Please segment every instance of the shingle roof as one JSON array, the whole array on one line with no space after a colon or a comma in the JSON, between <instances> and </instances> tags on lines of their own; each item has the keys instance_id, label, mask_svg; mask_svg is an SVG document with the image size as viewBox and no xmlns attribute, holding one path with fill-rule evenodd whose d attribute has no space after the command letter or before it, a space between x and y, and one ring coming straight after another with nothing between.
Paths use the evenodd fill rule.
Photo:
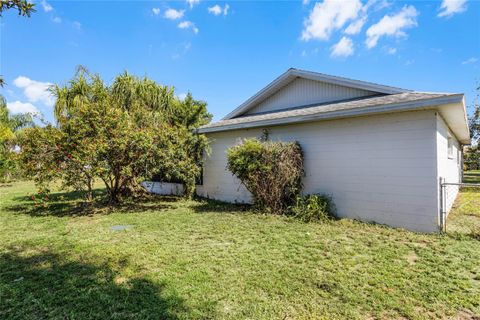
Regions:
<instances>
[{"instance_id":1,"label":"shingle roof","mask_svg":"<svg viewBox=\"0 0 480 320\"><path fill-rule=\"evenodd\" d=\"M395 94L414 91L396 87L352 79L309 71L292 68L290 68L242 104L233 110L222 119L223 120L235 118L245 113L258 103L291 82L298 78L302 78L337 85L366 90L379 93L380 94Z\"/></svg>"},{"instance_id":2,"label":"shingle roof","mask_svg":"<svg viewBox=\"0 0 480 320\"><path fill-rule=\"evenodd\" d=\"M219 121L201 127L199 132L220 131L229 130L256 124L261 124L267 122L274 121L278 124L287 119L290 120L285 122L293 123L297 117L299 122L309 118L336 113L344 111L354 110L373 109L371 113L375 113L375 108L380 108L384 111L384 107L415 103L420 108L435 105L438 99L452 97L463 97L463 94L439 93L411 92L405 92L403 93L362 98L353 100L336 102L296 108L266 113L254 114Z\"/></svg>"}]
</instances>

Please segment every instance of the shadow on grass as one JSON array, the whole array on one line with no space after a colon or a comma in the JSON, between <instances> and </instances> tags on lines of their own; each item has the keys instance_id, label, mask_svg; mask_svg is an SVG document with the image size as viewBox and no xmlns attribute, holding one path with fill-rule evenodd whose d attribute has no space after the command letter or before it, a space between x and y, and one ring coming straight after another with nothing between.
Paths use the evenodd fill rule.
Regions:
<instances>
[{"instance_id":1,"label":"shadow on grass","mask_svg":"<svg viewBox=\"0 0 480 320\"><path fill-rule=\"evenodd\" d=\"M180 314L189 313L182 298L170 292L166 293L164 284L156 284L146 279L138 278L128 280L118 276L114 271L105 265L97 265L75 261L67 261L57 254L49 252L44 252L27 257L20 251L0 254L0 319L161 319L178 319Z\"/></svg>"},{"instance_id":2,"label":"shadow on grass","mask_svg":"<svg viewBox=\"0 0 480 320\"><path fill-rule=\"evenodd\" d=\"M27 214L31 216L55 216L59 217L70 216L85 216L97 214L108 214L115 212L127 213L132 212L159 211L171 209L176 207L174 203L180 201L181 197L147 195L133 199L129 199L120 204L114 205L107 204L105 200L105 189L94 189L94 195L95 201L92 203L85 203L81 193L77 191L52 193L49 196L49 200L44 203L38 203L34 201L28 196L17 197L12 200L16 203L5 208L6 210L17 214Z\"/></svg>"},{"instance_id":3,"label":"shadow on grass","mask_svg":"<svg viewBox=\"0 0 480 320\"><path fill-rule=\"evenodd\" d=\"M192 206L192 209L197 213L217 212L230 213L235 213L248 211L252 211L252 205L248 204L233 204L219 201L205 198L197 197L197 203Z\"/></svg>"},{"instance_id":4,"label":"shadow on grass","mask_svg":"<svg viewBox=\"0 0 480 320\"><path fill-rule=\"evenodd\" d=\"M466 171L465 173L464 171L463 182L466 183L479 183L480 185L480 171L474 171L476 172L470 171Z\"/></svg>"}]
</instances>

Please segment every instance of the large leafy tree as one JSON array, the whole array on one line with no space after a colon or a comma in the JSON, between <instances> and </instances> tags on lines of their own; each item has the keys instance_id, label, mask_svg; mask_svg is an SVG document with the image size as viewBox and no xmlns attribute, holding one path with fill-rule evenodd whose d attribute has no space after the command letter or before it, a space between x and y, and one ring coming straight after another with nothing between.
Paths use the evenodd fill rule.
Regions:
<instances>
[{"instance_id":1,"label":"large leafy tree","mask_svg":"<svg viewBox=\"0 0 480 320\"><path fill-rule=\"evenodd\" d=\"M478 144L478 143L480 139L480 100L479 102L480 96L480 87L477 87L477 95L475 100L471 107L472 111L471 115L469 118L469 125L470 133L473 145L474 144Z\"/></svg>"},{"instance_id":2,"label":"large leafy tree","mask_svg":"<svg viewBox=\"0 0 480 320\"><path fill-rule=\"evenodd\" d=\"M191 96L183 101L175 97L173 88L162 86L149 79L136 77L125 72L115 78L111 85L105 84L99 76L90 74L85 68L80 68L74 78L65 86L54 86L51 91L57 99L54 110L58 127L48 129L50 138L44 143L32 143L38 133L33 130L27 133L22 153L25 167L39 184L47 183L59 176L67 186L86 191L86 197L90 200L93 178L100 178L106 185L109 202L114 203L121 201L124 197L142 192L138 182L158 174L166 179L175 179L185 184L187 196L191 196L194 191L196 177L200 174L201 161L207 142L204 136L196 134L195 129L209 121L211 116L207 112L205 103L194 100ZM36 157L46 152L54 156ZM45 174L44 168L52 168L49 174ZM56 163L58 170L53 170L51 163ZM42 165L42 161L48 161L47 165Z\"/></svg>"},{"instance_id":3,"label":"large leafy tree","mask_svg":"<svg viewBox=\"0 0 480 320\"><path fill-rule=\"evenodd\" d=\"M0 180L8 180L18 173L18 170L16 158L16 153L14 149L17 141L18 136L21 132L22 129L33 124L31 114L18 114L12 115L9 111L5 100L3 96L0 96Z\"/></svg>"}]
</instances>

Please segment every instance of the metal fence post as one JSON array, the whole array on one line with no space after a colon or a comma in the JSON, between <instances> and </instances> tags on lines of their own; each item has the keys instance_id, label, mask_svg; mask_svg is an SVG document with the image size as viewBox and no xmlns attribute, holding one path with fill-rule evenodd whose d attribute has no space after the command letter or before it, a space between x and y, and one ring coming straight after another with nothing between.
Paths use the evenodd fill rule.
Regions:
<instances>
[{"instance_id":1,"label":"metal fence post","mask_svg":"<svg viewBox=\"0 0 480 320\"><path fill-rule=\"evenodd\" d=\"M439 183L440 201L440 231L444 231L444 215L445 201L444 182L444 178L440 177L439 179Z\"/></svg>"}]
</instances>

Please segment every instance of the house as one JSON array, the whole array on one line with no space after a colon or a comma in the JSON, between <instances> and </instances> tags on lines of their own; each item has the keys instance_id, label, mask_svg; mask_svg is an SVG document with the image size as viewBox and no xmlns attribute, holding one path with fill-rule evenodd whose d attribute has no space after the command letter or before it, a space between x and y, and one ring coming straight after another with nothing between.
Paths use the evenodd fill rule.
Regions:
<instances>
[{"instance_id":1,"label":"house","mask_svg":"<svg viewBox=\"0 0 480 320\"><path fill-rule=\"evenodd\" d=\"M221 120L201 127L198 132L206 134L211 142L211 152L206 157L203 170L203 185L197 186L197 193L201 196L228 202L249 203L252 197L238 179L227 170L226 150L245 138L258 137L267 129L271 140L299 141L304 153L305 178L303 194L319 193L331 195L336 206L337 216L345 217L423 232L434 232L440 229L440 177L449 182L459 182L462 174L462 146L470 143L464 99L464 94L420 92L295 69L289 69ZM446 202L449 209L456 194L450 194Z\"/></svg>"}]
</instances>

